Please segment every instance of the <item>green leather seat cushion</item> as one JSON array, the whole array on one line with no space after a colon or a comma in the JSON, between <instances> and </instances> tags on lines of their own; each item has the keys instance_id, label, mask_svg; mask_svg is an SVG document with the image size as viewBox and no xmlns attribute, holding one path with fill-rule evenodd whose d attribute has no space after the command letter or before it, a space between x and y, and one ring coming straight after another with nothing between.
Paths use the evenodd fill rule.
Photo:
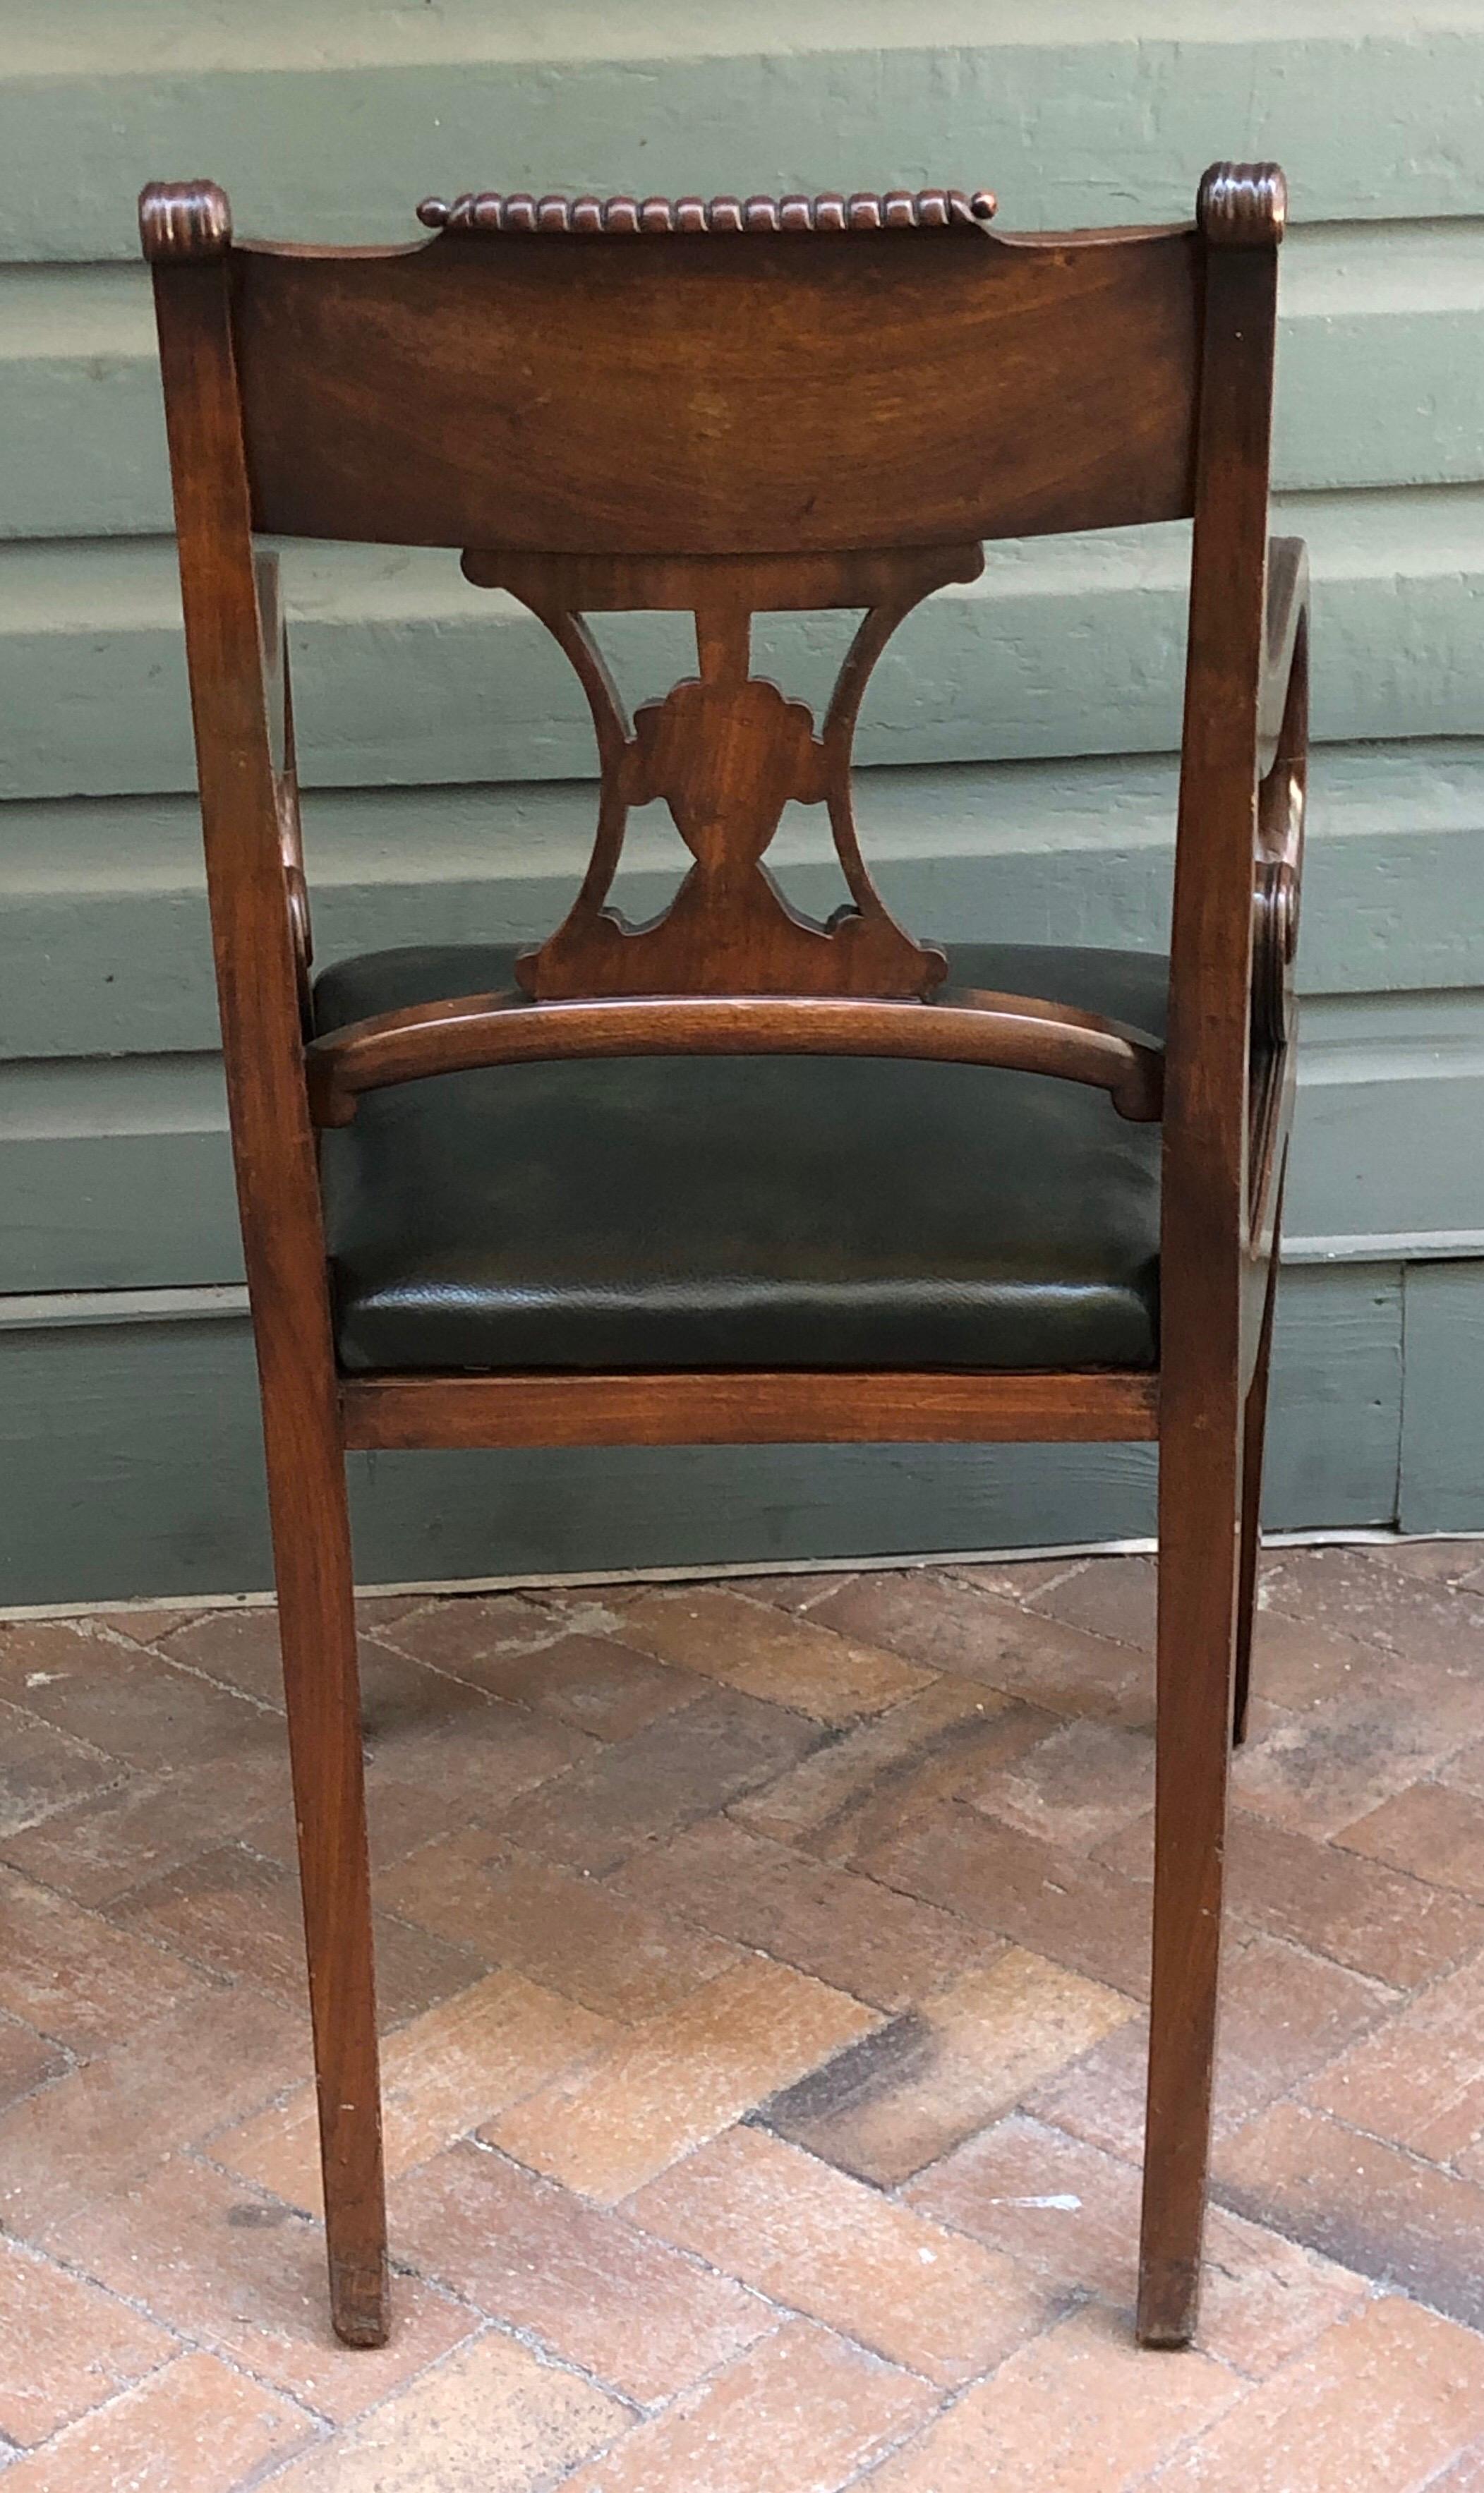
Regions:
<instances>
[{"instance_id":1,"label":"green leather seat cushion","mask_svg":"<svg viewBox=\"0 0 1484 2493\"><path fill-rule=\"evenodd\" d=\"M353 1125L324 1136L322 1169L341 1362L348 1370L765 1367L1048 1368L1153 1365L1157 1356L1159 1127L1122 1121L1104 1093L1044 1076L964 1066L842 1058L651 1057L507 1066L437 1077L363 1096ZM952 982L1059 999L1163 1035L1167 969L1163 958L1106 950L963 946L951 953ZM512 987L514 951L475 946L406 948L347 960L319 976L316 1007L320 1031L417 1003Z\"/></svg>"}]
</instances>

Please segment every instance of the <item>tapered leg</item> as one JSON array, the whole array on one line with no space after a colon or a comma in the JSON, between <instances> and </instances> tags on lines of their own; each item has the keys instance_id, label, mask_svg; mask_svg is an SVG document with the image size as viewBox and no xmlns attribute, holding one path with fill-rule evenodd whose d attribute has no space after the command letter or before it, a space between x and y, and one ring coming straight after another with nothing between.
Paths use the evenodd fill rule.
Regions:
<instances>
[{"instance_id":1,"label":"tapered leg","mask_svg":"<svg viewBox=\"0 0 1484 2493\"><path fill-rule=\"evenodd\" d=\"M1207 2176L1219 1974L1224 1854L1241 1538L1242 1414L1234 1364L1175 1395L1161 1438L1157 1762L1153 1975L1138 2316L1138 2337L1147 2346L1179 2347L1189 2343L1196 2322Z\"/></svg>"},{"instance_id":2,"label":"tapered leg","mask_svg":"<svg viewBox=\"0 0 1484 2493\"><path fill-rule=\"evenodd\" d=\"M317 2075L332 2318L339 2336L353 2346L379 2346L388 2330L384 2198L371 1914L350 1550L343 1455L337 1433L318 1417L323 1398L302 1384L287 1412L265 1392L264 1410L282 1650L298 1843Z\"/></svg>"},{"instance_id":3,"label":"tapered leg","mask_svg":"<svg viewBox=\"0 0 1484 2493\"><path fill-rule=\"evenodd\" d=\"M1242 1529L1235 1653L1232 1746L1242 1746L1247 1732L1260 1531L1260 1510L1268 1388L1279 1265L1278 1244L1276 1236L1265 1289L1263 1317L1256 1367L1246 1400L1243 1444Z\"/></svg>"}]
</instances>

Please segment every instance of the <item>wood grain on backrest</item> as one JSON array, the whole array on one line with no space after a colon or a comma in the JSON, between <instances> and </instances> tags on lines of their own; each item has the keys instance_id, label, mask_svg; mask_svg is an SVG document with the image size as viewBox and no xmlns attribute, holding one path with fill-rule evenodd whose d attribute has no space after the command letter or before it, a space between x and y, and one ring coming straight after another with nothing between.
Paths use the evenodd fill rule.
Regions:
<instances>
[{"instance_id":1,"label":"wood grain on backrest","mask_svg":"<svg viewBox=\"0 0 1484 2493\"><path fill-rule=\"evenodd\" d=\"M241 764L257 665L251 530L461 547L469 579L519 595L556 635L589 698L600 755L599 817L590 867L563 923L517 974L538 1011L603 999L770 998L904 1003L943 994L945 954L895 925L864 869L850 805L850 746L863 688L893 626L936 585L973 579L983 538L1195 516L1193 612L1174 948L1176 1002L1205 976L1200 895L1217 860L1227 1021L1244 1046L1257 726L1251 650L1261 640L1276 247L1285 222L1282 175L1272 166L1211 166L1193 227L1014 238L987 231L985 196L890 194L884 200L565 202L491 195L423 204L434 241L410 252L234 244L226 195L209 183L152 186L141 198L141 236L154 262L204 791L207 763L227 768L229 816L244 801ZM608 606L681 606L695 615L698 671L629 725L584 612ZM751 621L760 610L820 605L864 610L822 721L751 672ZM667 802L693 862L668 911L631 927L608 905L630 806ZM784 805L827 807L848 899L826 922L792 911L765 863ZM256 802L272 814L276 871L294 923L270 755L248 736ZM200 690L231 652L228 753Z\"/></svg>"},{"instance_id":2,"label":"wood grain on backrest","mask_svg":"<svg viewBox=\"0 0 1484 2493\"><path fill-rule=\"evenodd\" d=\"M233 322L255 522L263 530L358 540L590 554L826 553L1112 526L1189 514L1202 251L1194 229L1006 239L971 217L938 224L720 231L701 214L695 230L513 230L453 216L434 241L409 251L327 252L241 244L232 249Z\"/></svg>"},{"instance_id":3,"label":"wood grain on backrest","mask_svg":"<svg viewBox=\"0 0 1484 2493\"><path fill-rule=\"evenodd\" d=\"M422 204L439 239L414 251L333 253L247 245L229 254L232 322L255 525L287 533L461 547L469 578L521 595L554 633L582 679L596 729L602 788L592 859L568 917L518 969L532 998L717 993L923 998L941 989L947 957L895 924L870 881L856 835L850 796L850 744L864 683L893 626L937 585L977 575L982 538L1173 518L1191 510L1201 246L1194 229L1005 241L987 231L992 198L937 192L868 199L565 202L486 195ZM695 613L699 673L628 722L582 616L594 607L670 605ZM751 673L751 617L769 606L862 606L865 615L824 721ZM669 909L648 926L630 926L608 903L630 806L664 798L694 861ZM792 909L764 861L788 801L826 805L849 903L823 922Z\"/></svg>"}]
</instances>

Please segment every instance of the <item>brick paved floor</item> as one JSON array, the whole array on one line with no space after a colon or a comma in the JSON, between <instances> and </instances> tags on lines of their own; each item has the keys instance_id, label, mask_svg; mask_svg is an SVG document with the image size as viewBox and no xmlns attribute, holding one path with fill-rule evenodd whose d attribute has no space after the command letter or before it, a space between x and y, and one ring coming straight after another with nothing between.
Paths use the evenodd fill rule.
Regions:
<instances>
[{"instance_id":1,"label":"brick paved floor","mask_svg":"<svg viewBox=\"0 0 1484 2493\"><path fill-rule=\"evenodd\" d=\"M1238 1766L1216 2190L1200 2351L1141 2357L1131 2347L1149 1879L1152 1565L1124 1559L365 1605L363 1656L382 1986L397 2327L383 2352L338 2350L325 2319L295 1884L270 1612L163 1610L0 1629L0 2471L8 2493L1480 2493L1484 2486L1484 1549L1462 1544L1274 1553L1266 1565L1252 1740Z\"/></svg>"}]
</instances>

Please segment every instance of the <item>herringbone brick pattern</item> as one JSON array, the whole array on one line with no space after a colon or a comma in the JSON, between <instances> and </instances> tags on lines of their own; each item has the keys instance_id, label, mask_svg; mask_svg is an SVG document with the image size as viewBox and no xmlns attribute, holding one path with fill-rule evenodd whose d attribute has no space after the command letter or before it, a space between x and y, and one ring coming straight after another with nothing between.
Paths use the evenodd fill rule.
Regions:
<instances>
[{"instance_id":1,"label":"herringbone brick pattern","mask_svg":"<svg viewBox=\"0 0 1484 2493\"><path fill-rule=\"evenodd\" d=\"M0 1628L0 2467L8 2493L1469 2493L1484 2478L1484 1552L1459 1544L1275 1554L1266 1567L1252 1742L1238 1764L1215 2208L1200 2351L1141 2357L1131 2346L1147 1965L1153 1585L1149 1561L1119 1559L365 1605L363 1667L379 1913L397 2327L384 2351L344 2352L327 2328L293 1856L271 1613L160 1611Z\"/></svg>"}]
</instances>

